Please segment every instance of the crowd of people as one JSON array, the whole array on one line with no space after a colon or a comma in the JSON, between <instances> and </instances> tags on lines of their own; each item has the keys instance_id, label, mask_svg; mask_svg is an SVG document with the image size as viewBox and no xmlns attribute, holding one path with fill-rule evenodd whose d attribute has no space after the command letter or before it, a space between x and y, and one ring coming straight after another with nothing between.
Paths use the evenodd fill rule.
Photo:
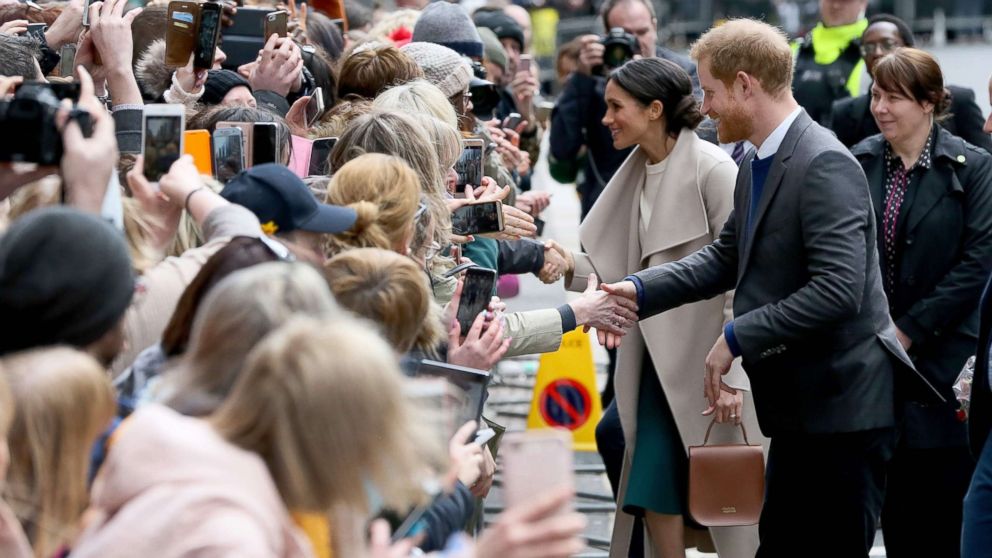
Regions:
<instances>
[{"instance_id":1,"label":"crowd of people","mask_svg":"<svg viewBox=\"0 0 992 558\"><path fill-rule=\"evenodd\" d=\"M992 463L987 289L992 260L992 119L984 122L973 91L946 84L936 58L917 48L909 25L887 14L865 17L867 0L820 1L822 22L799 42L757 19L732 20L703 34L687 57L659 45L654 3L643 0L606 0L599 9L603 27L628 45L629 58L619 59L600 35L586 35L560 47L556 68L563 89L551 114L544 114L529 14L518 6L493 3L473 9L443 1L386 11L344 1L340 20L296 2L222 7L225 29L250 7L285 10L287 33L263 37L256 59L230 69L222 41L207 64L169 64L168 2L73 1L0 5L0 445L0 553L4 556L398 556L565 557L582 551L585 517L570 510L574 488L547 489L483 522L478 519L496 474L499 437L477 444L476 430L497 424L453 424L416 370L425 360L490 372L503 358L554 352L568 331L590 329L612 355L597 442L618 504L610 556L685 556L686 547L709 548L724 557L784 557L812 544L805 556L867 556L880 519L888 556L984 556L992 546ZM745 426L767 454L766 491L760 525L705 528L689 515L687 446L699 444L712 421ZM204 174L203 162L186 153L153 177L146 117L163 105L176 106L187 131L272 129L272 160ZM531 184L537 159L545 157L555 178L577 184L582 213L579 251L538 233L551 197ZM562 306L512 313L497 294L515 291L520 273L579 292ZM478 312L463 316L476 269L498 276ZM453 216L477 205L500 227L468 232L453 226ZM958 403L959 375L972 355L975 361L970 409ZM302 148L331 140L330 152L301 167ZM738 429L718 433L726 443L741 442ZM391 536L408 515L417 527Z\"/></svg>"}]
</instances>

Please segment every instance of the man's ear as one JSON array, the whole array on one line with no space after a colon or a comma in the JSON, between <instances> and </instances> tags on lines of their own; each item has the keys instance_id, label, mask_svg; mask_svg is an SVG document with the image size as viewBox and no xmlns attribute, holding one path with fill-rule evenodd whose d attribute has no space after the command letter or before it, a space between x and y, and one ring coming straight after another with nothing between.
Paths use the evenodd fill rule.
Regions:
<instances>
[{"instance_id":1,"label":"man's ear","mask_svg":"<svg viewBox=\"0 0 992 558\"><path fill-rule=\"evenodd\" d=\"M738 71L735 77L734 83L735 93L739 94L744 98L748 98L754 94L754 89L756 84L754 78L745 72L743 71Z\"/></svg>"}]
</instances>

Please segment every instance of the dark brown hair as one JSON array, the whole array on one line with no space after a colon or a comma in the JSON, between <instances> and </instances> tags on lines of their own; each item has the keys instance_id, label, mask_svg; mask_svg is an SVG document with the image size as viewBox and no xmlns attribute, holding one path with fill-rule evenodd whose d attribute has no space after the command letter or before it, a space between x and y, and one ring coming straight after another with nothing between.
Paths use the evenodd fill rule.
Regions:
<instances>
[{"instance_id":1,"label":"dark brown hair","mask_svg":"<svg viewBox=\"0 0 992 558\"><path fill-rule=\"evenodd\" d=\"M423 77L423 71L412 58L392 45L381 45L354 52L344 59L341 66L338 83L338 97L345 100L350 94L371 100L388 87L405 83Z\"/></svg>"},{"instance_id":2,"label":"dark brown hair","mask_svg":"<svg viewBox=\"0 0 992 558\"><path fill-rule=\"evenodd\" d=\"M230 274L245 268L262 263L280 260L266 245L256 238L244 237L236 237L207 260L201 269L184 291L163 334L161 344L164 354L170 357L182 354L186 351L189 341L195 315L203 299L215 285Z\"/></svg>"},{"instance_id":3,"label":"dark brown hair","mask_svg":"<svg viewBox=\"0 0 992 558\"><path fill-rule=\"evenodd\" d=\"M875 84L884 91L902 94L918 103L931 102L934 106L934 117L938 120L946 119L950 103L950 94L945 87L941 68L935 58L927 52L913 48L901 48L881 58L876 64L874 71Z\"/></svg>"},{"instance_id":4,"label":"dark brown hair","mask_svg":"<svg viewBox=\"0 0 992 558\"><path fill-rule=\"evenodd\" d=\"M609 79L633 97L642 105L646 107L656 100L662 102L667 133L675 138L684 129L694 130L703 119L698 103L692 93L692 84L689 76L682 68L673 62L659 58L643 58L626 63L611 74Z\"/></svg>"}]
</instances>

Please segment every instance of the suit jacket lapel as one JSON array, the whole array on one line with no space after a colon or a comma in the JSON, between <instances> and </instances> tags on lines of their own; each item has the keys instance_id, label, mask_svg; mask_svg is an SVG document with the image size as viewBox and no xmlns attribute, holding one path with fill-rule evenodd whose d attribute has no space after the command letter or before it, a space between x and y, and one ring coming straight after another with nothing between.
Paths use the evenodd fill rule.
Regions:
<instances>
[{"instance_id":1,"label":"suit jacket lapel","mask_svg":"<svg viewBox=\"0 0 992 558\"><path fill-rule=\"evenodd\" d=\"M761 195L753 223L750 228L751 231L746 240L742 268L746 267L753 243L763 218L782 181L787 164L793 153L803 132L812 122L811 118L802 110L798 117L794 120L775 155ZM748 186L747 205L741 208L744 225L743 231L747 229L747 211L750 206L750 190L754 186L750 178L747 182Z\"/></svg>"},{"instance_id":2,"label":"suit jacket lapel","mask_svg":"<svg viewBox=\"0 0 992 558\"><path fill-rule=\"evenodd\" d=\"M697 151L694 144L701 141L693 131L687 129L682 131L668 159L667 169L662 179L662 183L652 203L652 214L646 237L642 242L639 255L642 264L654 254L684 243L709 233L709 225L697 178ZM633 214L635 224L632 228L636 231L639 226L639 210Z\"/></svg>"}]
</instances>

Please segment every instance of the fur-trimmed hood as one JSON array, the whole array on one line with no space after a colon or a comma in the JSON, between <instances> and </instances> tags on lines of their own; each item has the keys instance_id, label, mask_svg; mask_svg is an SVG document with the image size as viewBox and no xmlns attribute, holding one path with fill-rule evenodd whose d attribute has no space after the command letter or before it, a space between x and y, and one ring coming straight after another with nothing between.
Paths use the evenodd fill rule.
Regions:
<instances>
[{"instance_id":1,"label":"fur-trimmed hood","mask_svg":"<svg viewBox=\"0 0 992 558\"><path fill-rule=\"evenodd\" d=\"M164 38L152 42L149 46L140 56L135 68L135 75L144 97L148 100L155 101L162 98L163 94L171 87L171 80L174 70L165 64L165 54L166 44Z\"/></svg>"}]
</instances>

